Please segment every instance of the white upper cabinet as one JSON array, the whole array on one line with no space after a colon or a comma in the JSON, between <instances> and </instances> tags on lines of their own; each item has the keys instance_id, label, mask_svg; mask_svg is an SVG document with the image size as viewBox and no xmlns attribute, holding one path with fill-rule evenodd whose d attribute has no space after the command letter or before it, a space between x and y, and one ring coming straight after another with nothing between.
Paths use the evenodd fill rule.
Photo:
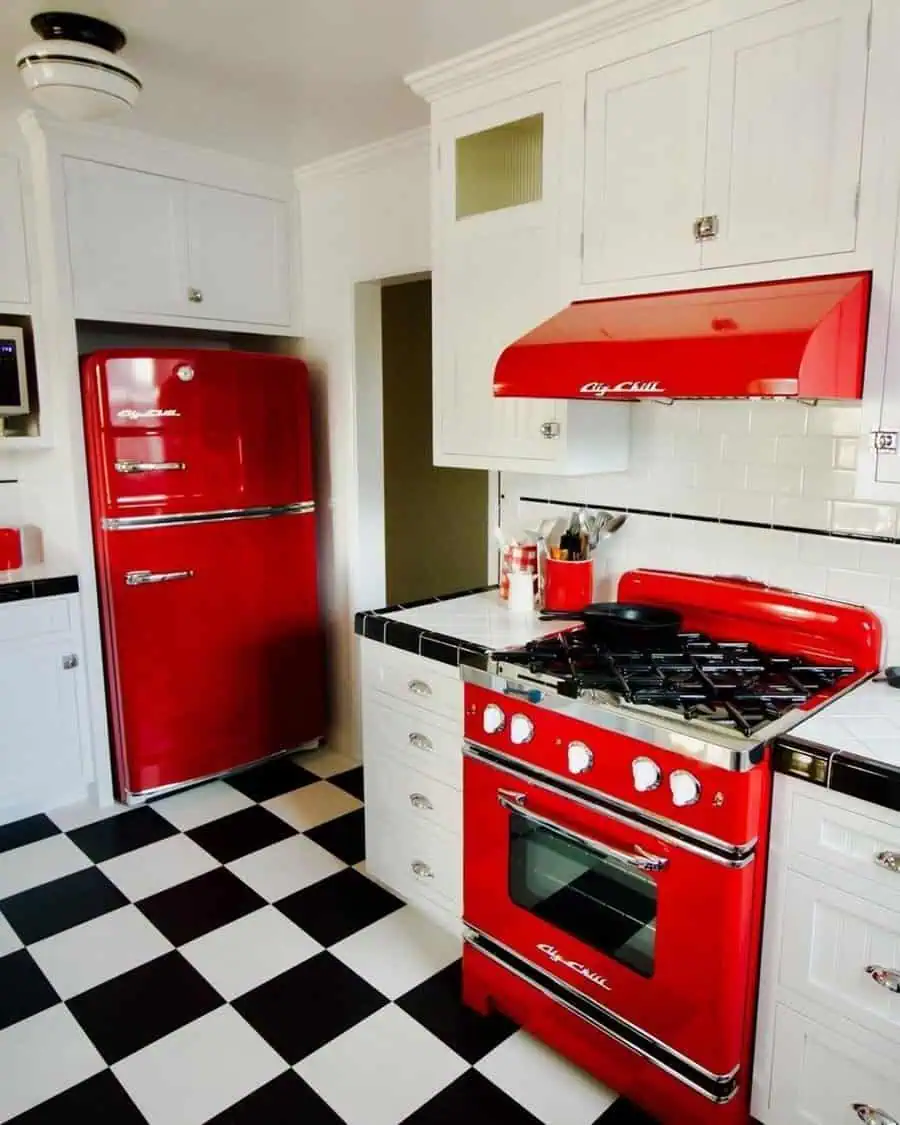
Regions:
<instances>
[{"instance_id":1,"label":"white upper cabinet","mask_svg":"<svg viewBox=\"0 0 900 1125\"><path fill-rule=\"evenodd\" d=\"M866 90L870 0L804 0L718 30L712 37L705 213L718 217L718 236L703 243L703 266L715 266L845 252L855 248L863 124Z\"/></svg>"},{"instance_id":2,"label":"white upper cabinet","mask_svg":"<svg viewBox=\"0 0 900 1125\"><path fill-rule=\"evenodd\" d=\"M200 185L173 178L67 156L65 160L65 188L71 264L76 316L95 319L152 321L156 318L173 318L267 326L287 326L290 322L290 211L285 201Z\"/></svg>"},{"instance_id":3,"label":"white upper cabinet","mask_svg":"<svg viewBox=\"0 0 900 1125\"><path fill-rule=\"evenodd\" d=\"M700 268L701 246L692 237L692 220L703 212L710 49L709 36L702 36L588 73L586 80L584 210L583 282L593 282L681 272Z\"/></svg>"},{"instance_id":4,"label":"white upper cabinet","mask_svg":"<svg viewBox=\"0 0 900 1125\"><path fill-rule=\"evenodd\" d=\"M28 304L30 295L24 220L18 159L12 154L0 154L0 304Z\"/></svg>"}]
</instances>

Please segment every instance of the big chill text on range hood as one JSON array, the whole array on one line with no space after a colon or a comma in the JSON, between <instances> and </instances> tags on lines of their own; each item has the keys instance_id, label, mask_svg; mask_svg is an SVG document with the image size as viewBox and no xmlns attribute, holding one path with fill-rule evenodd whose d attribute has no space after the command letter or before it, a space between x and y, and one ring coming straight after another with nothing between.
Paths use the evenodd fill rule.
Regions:
<instances>
[{"instance_id":1,"label":"big chill text on range hood","mask_svg":"<svg viewBox=\"0 0 900 1125\"><path fill-rule=\"evenodd\" d=\"M506 348L496 365L492 390L495 396L613 401L734 398L861 399L871 284L869 271L821 277L576 302Z\"/></svg>"}]
</instances>

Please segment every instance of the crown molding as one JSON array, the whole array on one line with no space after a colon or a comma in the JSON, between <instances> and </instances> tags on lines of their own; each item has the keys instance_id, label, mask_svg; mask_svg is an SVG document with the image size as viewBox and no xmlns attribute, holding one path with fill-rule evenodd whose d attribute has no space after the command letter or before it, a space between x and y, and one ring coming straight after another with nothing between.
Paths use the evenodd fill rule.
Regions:
<instances>
[{"instance_id":1,"label":"crown molding","mask_svg":"<svg viewBox=\"0 0 900 1125\"><path fill-rule=\"evenodd\" d=\"M317 179L352 174L365 170L372 170L400 155L420 149L427 154L430 142L430 128L425 126L329 156L294 169L294 181L298 188Z\"/></svg>"},{"instance_id":2,"label":"crown molding","mask_svg":"<svg viewBox=\"0 0 900 1125\"><path fill-rule=\"evenodd\" d=\"M697 6L704 0L594 0L589 4L468 53L410 74L403 80L415 93L430 102L468 87L542 61L555 55L572 50L654 20Z\"/></svg>"}]
</instances>

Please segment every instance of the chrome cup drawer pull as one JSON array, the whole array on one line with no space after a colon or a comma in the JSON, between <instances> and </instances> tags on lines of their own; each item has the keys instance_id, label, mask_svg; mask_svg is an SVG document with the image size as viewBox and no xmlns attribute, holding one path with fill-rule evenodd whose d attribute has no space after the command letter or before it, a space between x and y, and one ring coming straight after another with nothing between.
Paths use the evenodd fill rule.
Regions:
<instances>
[{"instance_id":1,"label":"chrome cup drawer pull","mask_svg":"<svg viewBox=\"0 0 900 1125\"><path fill-rule=\"evenodd\" d=\"M186 471L186 463L179 461L163 462L154 462L131 460L116 460L115 465L116 472L123 474L128 474L152 472Z\"/></svg>"},{"instance_id":2,"label":"chrome cup drawer pull","mask_svg":"<svg viewBox=\"0 0 900 1125\"><path fill-rule=\"evenodd\" d=\"M433 879L434 875L433 871L427 863L418 860L411 863L411 869L414 875L420 879Z\"/></svg>"},{"instance_id":3,"label":"chrome cup drawer pull","mask_svg":"<svg viewBox=\"0 0 900 1125\"><path fill-rule=\"evenodd\" d=\"M874 1108L864 1103L853 1103L852 1108L859 1119L866 1125L898 1125L897 1120L884 1112L883 1110Z\"/></svg>"},{"instance_id":4,"label":"chrome cup drawer pull","mask_svg":"<svg viewBox=\"0 0 900 1125\"><path fill-rule=\"evenodd\" d=\"M411 732L408 737L410 745L419 750L431 752L435 749L432 742L427 736L417 732Z\"/></svg>"},{"instance_id":5,"label":"chrome cup drawer pull","mask_svg":"<svg viewBox=\"0 0 900 1125\"><path fill-rule=\"evenodd\" d=\"M865 970L874 982L893 993L900 994L900 972L877 965L868 965Z\"/></svg>"},{"instance_id":6,"label":"chrome cup drawer pull","mask_svg":"<svg viewBox=\"0 0 900 1125\"><path fill-rule=\"evenodd\" d=\"M125 576L126 585L134 586L165 583L192 578L195 573L191 570L184 570L168 572L153 572L145 570L127 572Z\"/></svg>"},{"instance_id":7,"label":"chrome cup drawer pull","mask_svg":"<svg viewBox=\"0 0 900 1125\"><path fill-rule=\"evenodd\" d=\"M429 697L433 694L431 686L425 681L417 679L413 679L408 682L408 689L411 693L420 697Z\"/></svg>"},{"instance_id":8,"label":"chrome cup drawer pull","mask_svg":"<svg viewBox=\"0 0 900 1125\"><path fill-rule=\"evenodd\" d=\"M880 866L894 873L900 874L900 852L884 851L879 853L875 857L875 862Z\"/></svg>"},{"instance_id":9,"label":"chrome cup drawer pull","mask_svg":"<svg viewBox=\"0 0 900 1125\"><path fill-rule=\"evenodd\" d=\"M410 793L409 799L412 806L418 810L433 811L434 807L432 802L423 794L419 793Z\"/></svg>"}]
</instances>

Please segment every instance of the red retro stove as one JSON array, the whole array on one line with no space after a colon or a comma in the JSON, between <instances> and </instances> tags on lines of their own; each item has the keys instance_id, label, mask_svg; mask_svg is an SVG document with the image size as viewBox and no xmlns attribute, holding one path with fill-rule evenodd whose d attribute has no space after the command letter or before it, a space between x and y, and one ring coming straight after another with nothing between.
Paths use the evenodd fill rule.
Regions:
<instances>
[{"instance_id":1,"label":"red retro stove","mask_svg":"<svg viewBox=\"0 0 900 1125\"><path fill-rule=\"evenodd\" d=\"M640 570L622 576L619 600L676 608L683 616L683 631L649 651L611 651L577 629L464 665L465 709L464 1000L479 1012L498 1008L668 1125L744 1125L749 1119L750 1070L770 803L772 741L820 706L867 678L878 666L882 635L877 617L862 608L815 599L744 580Z\"/></svg>"}]
</instances>

